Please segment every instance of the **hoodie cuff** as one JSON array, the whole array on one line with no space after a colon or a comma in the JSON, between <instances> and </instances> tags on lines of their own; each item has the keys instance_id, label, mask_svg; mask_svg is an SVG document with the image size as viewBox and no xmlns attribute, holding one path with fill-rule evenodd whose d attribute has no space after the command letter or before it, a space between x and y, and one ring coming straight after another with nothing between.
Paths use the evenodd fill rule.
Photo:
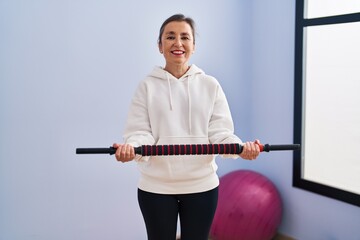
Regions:
<instances>
[{"instance_id":1,"label":"hoodie cuff","mask_svg":"<svg viewBox=\"0 0 360 240\"><path fill-rule=\"evenodd\" d=\"M239 155L235 154L225 154L220 156L223 158L227 158L236 159L240 157Z\"/></svg>"}]
</instances>

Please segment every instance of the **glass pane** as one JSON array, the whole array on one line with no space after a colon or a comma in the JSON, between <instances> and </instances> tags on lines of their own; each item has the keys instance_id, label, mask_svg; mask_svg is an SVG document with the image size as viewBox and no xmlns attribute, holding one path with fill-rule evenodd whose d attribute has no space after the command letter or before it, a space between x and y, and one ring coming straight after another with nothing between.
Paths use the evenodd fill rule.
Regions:
<instances>
[{"instance_id":1,"label":"glass pane","mask_svg":"<svg viewBox=\"0 0 360 240\"><path fill-rule=\"evenodd\" d=\"M305 5L304 18L314 18L330 16L346 14L355 13L360 12L360 0L305 0Z\"/></svg>"},{"instance_id":2,"label":"glass pane","mask_svg":"<svg viewBox=\"0 0 360 240\"><path fill-rule=\"evenodd\" d=\"M309 180L355 193L360 194L360 153L358 149L360 142L360 63L359 59L360 53L360 22L352 23L307 27L305 37L306 46L305 53L306 59L304 77L305 100L304 105L304 133L303 178Z\"/></svg>"}]
</instances>

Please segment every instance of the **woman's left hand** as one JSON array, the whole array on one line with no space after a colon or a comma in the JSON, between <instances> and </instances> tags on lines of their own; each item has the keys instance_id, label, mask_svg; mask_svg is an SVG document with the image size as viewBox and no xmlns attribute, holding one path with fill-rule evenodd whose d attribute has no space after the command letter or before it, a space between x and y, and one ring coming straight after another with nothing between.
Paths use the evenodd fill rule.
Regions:
<instances>
[{"instance_id":1,"label":"woman's left hand","mask_svg":"<svg viewBox=\"0 0 360 240\"><path fill-rule=\"evenodd\" d=\"M248 160L253 160L257 158L260 152L260 146L259 148L260 141L256 139L254 142L247 142L243 143L243 150L240 155L241 158Z\"/></svg>"},{"instance_id":2,"label":"woman's left hand","mask_svg":"<svg viewBox=\"0 0 360 240\"><path fill-rule=\"evenodd\" d=\"M112 148L116 148L115 157L117 161L126 162L132 161L135 157L134 147L132 145L128 144L122 144L114 143Z\"/></svg>"}]
</instances>

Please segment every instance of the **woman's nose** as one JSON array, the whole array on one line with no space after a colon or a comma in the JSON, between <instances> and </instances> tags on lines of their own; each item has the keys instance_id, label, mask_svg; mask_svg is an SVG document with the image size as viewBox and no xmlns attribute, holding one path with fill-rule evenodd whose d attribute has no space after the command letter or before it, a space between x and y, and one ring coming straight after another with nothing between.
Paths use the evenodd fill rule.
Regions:
<instances>
[{"instance_id":1,"label":"woman's nose","mask_svg":"<svg viewBox=\"0 0 360 240\"><path fill-rule=\"evenodd\" d=\"M179 39L176 39L174 44L176 44L174 45L178 47L182 46L182 44L181 39L177 38Z\"/></svg>"}]
</instances>

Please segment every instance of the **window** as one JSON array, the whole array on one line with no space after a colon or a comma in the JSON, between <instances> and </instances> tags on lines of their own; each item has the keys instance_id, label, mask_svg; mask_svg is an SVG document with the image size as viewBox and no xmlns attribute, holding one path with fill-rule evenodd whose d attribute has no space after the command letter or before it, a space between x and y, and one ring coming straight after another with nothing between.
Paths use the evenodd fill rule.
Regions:
<instances>
[{"instance_id":1,"label":"window","mask_svg":"<svg viewBox=\"0 0 360 240\"><path fill-rule=\"evenodd\" d=\"M309 1L305 1L304 15L303 16L308 19L311 18L316 18L332 16L354 13L360 12L360 1L356 0L341 0L343 1L335 0L307 0Z\"/></svg>"},{"instance_id":2,"label":"window","mask_svg":"<svg viewBox=\"0 0 360 240\"><path fill-rule=\"evenodd\" d=\"M295 69L294 142L301 142L302 150L294 153L293 185L297 187L360 206L360 152L358 148L360 144L360 15L360 0L339 1L335 0L296 0Z\"/></svg>"}]
</instances>

